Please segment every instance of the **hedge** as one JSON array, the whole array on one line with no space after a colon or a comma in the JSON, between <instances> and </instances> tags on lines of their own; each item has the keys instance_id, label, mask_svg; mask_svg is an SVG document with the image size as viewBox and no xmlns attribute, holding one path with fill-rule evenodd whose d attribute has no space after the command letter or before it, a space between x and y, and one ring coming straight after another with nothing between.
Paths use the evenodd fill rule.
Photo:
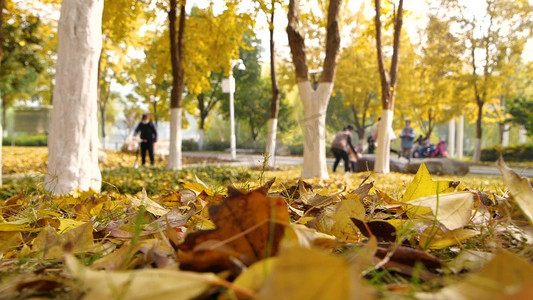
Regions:
<instances>
[{"instance_id":1,"label":"hedge","mask_svg":"<svg viewBox=\"0 0 533 300\"><path fill-rule=\"evenodd\" d=\"M500 153L502 153L505 160L506 161L520 162L521 161L533 161L533 144L526 144L522 145L514 146L512 147L502 148L498 146L487 148L481 150L481 161L496 161L500 157Z\"/></svg>"},{"instance_id":2,"label":"hedge","mask_svg":"<svg viewBox=\"0 0 533 300\"><path fill-rule=\"evenodd\" d=\"M47 146L48 139L47 135L34 135L30 136L26 135L21 135L19 136L11 137L7 137L3 138L3 140L2 144L5 146L9 146L13 145L13 141L15 146Z\"/></svg>"}]
</instances>

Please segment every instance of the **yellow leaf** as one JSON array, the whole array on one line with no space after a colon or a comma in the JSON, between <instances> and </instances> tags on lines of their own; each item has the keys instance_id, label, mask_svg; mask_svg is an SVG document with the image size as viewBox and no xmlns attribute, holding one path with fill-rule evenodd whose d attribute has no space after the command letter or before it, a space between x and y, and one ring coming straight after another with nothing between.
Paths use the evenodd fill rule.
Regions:
<instances>
[{"instance_id":1,"label":"yellow leaf","mask_svg":"<svg viewBox=\"0 0 533 300\"><path fill-rule=\"evenodd\" d=\"M147 211L157 216L161 216L164 215L170 211L168 210L163 207L149 198L146 193L146 189L145 191L144 187L141 193L138 197L128 195L128 197L132 203L136 206L141 206L141 205L145 207Z\"/></svg>"},{"instance_id":2,"label":"yellow leaf","mask_svg":"<svg viewBox=\"0 0 533 300\"><path fill-rule=\"evenodd\" d=\"M336 241L336 237L318 231L314 229L301 224L296 224L294 223L287 227L285 234L285 240L293 243L298 245L302 247L311 247L317 239Z\"/></svg>"},{"instance_id":3,"label":"yellow leaf","mask_svg":"<svg viewBox=\"0 0 533 300\"><path fill-rule=\"evenodd\" d=\"M441 229L428 227L420 236L420 244L423 249L433 249L431 250L442 249L454 245L471 238L480 234L480 232L476 230L460 228L452 231L443 232Z\"/></svg>"},{"instance_id":4,"label":"yellow leaf","mask_svg":"<svg viewBox=\"0 0 533 300\"><path fill-rule=\"evenodd\" d=\"M181 271L173 269L146 269L126 271L94 271L84 266L73 257L70 253L65 256L65 262L68 272L82 283L85 289L84 299L190 299L198 297L214 284L220 283L222 280L211 273L201 273Z\"/></svg>"},{"instance_id":5,"label":"yellow leaf","mask_svg":"<svg viewBox=\"0 0 533 300\"><path fill-rule=\"evenodd\" d=\"M29 224L22 224L4 223L0 223L0 231L6 231L4 232L15 231L32 231L32 229L27 225Z\"/></svg>"},{"instance_id":6,"label":"yellow leaf","mask_svg":"<svg viewBox=\"0 0 533 300\"><path fill-rule=\"evenodd\" d=\"M373 299L373 294L360 282L360 273L350 266L344 259L311 249L291 247L281 253L278 260L274 261L272 270L261 289L257 292L260 299Z\"/></svg>"},{"instance_id":7,"label":"yellow leaf","mask_svg":"<svg viewBox=\"0 0 533 300\"><path fill-rule=\"evenodd\" d=\"M450 185L451 181L432 181L431 176L424 163L421 163L420 167L412 181L409 185L403 197L402 201L407 202L423 197L439 194L445 193L449 193L455 191L454 187Z\"/></svg>"},{"instance_id":8,"label":"yellow leaf","mask_svg":"<svg viewBox=\"0 0 533 300\"><path fill-rule=\"evenodd\" d=\"M58 230L60 234L64 233L68 231L78 227L86 223L81 221L70 219L60 219L60 224Z\"/></svg>"},{"instance_id":9,"label":"yellow leaf","mask_svg":"<svg viewBox=\"0 0 533 300\"><path fill-rule=\"evenodd\" d=\"M19 232L0 232L0 253L2 256L2 258L6 258L7 255L4 255L8 252L14 250L23 243L23 239L21 233Z\"/></svg>"},{"instance_id":10,"label":"yellow leaf","mask_svg":"<svg viewBox=\"0 0 533 300\"><path fill-rule=\"evenodd\" d=\"M63 247L67 242L72 244L74 253L81 253L95 250L94 239L92 234L94 222L88 222L83 225L66 232L66 233L59 235L53 227L49 226L44 227L39 234L34 240L32 246L32 252L37 252L39 257L45 259L56 259L63 256Z\"/></svg>"},{"instance_id":11,"label":"yellow leaf","mask_svg":"<svg viewBox=\"0 0 533 300\"><path fill-rule=\"evenodd\" d=\"M183 188L185 189L189 189L199 193L203 191L205 191L209 196L213 196L215 192L211 191L201 184L199 183L186 182L183 184Z\"/></svg>"},{"instance_id":12,"label":"yellow leaf","mask_svg":"<svg viewBox=\"0 0 533 300\"><path fill-rule=\"evenodd\" d=\"M470 192L458 192L454 193L435 195L417 199L409 202L406 209L411 217L416 216L426 217L427 210L420 210L420 207L429 208L437 220L448 229L451 230L457 229L463 227L468 224L472 216L473 200L473 194Z\"/></svg>"},{"instance_id":13,"label":"yellow leaf","mask_svg":"<svg viewBox=\"0 0 533 300\"><path fill-rule=\"evenodd\" d=\"M477 272L467 276L458 283L446 287L434 294L425 294L422 296L429 296L435 299L470 299L474 300L483 299L505 299L511 295L518 293L530 288L533 283L533 267L530 262L516 255L504 250L500 250L488 264Z\"/></svg>"},{"instance_id":14,"label":"yellow leaf","mask_svg":"<svg viewBox=\"0 0 533 300\"><path fill-rule=\"evenodd\" d=\"M275 263L278 261L278 257L270 257L257 262L248 267L245 272L244 272L237 277L233 283L236 287L244 288L251 291L256 291L260 289L264 282L271 272ZM224 297L221 299L231 299L228 297Z\"/></svg>"},{"instance_id":15,"label":"yellow leaf","mask_svg":"<svg viewBox=\"0 0 533 300\"><path fill-rule=\"evenodd\" d=\"M330 233L344 240L353 235L357 233L357 227L353 223L350 218L364 219L365 215L365 209L358 198L346 199L341 201L337 210L333 216L335 223L331 229Z\"/></svg>"},{"instance_id":16,"label":"yellow leaf","mask_svg":"<svg viewBox=\"0 0 533 300\"><path fill-rule=\"evenodd\" d=\"M505 184L509 187L510 192L518 205L522 210L529 220L533 226L533 190L530 183L529 179L522 177L518 176L512 169L508 168L501 156L497 161L497 165L503 175L504 180Z\"/></svg>"}]
</instances>

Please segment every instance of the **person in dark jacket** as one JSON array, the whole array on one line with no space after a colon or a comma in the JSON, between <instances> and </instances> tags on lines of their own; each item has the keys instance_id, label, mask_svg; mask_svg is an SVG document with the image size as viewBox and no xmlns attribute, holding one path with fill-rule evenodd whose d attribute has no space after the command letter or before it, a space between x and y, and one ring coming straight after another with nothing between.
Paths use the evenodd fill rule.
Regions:
<instances>
[{"instance_id":1,"label":"person in dark jacket","mask_svg":"<svg viewBox=\"0 0 533 300\"><path fill-rule=\"evenodd\" d=\"M142 121L138 123L138 124L134 131L134 136L137 136L140 132L140 145L141 153L142 165L145 165L146 159L146 152L148 152L151 164L153 166L155 161L154 156L154 145L157 141L157 132L156 128L154 124L150 119L150 114L146 113L142 115Z\"/></svg>"},{"instance_id":2,"label":"person in dark jacket","mask_svg":"<svg viewBox=\"0 0 533 300\"><path fill-rule=\"evenodd\" d=\"M333 167L333 172L335 172L338 165L341 159L343 159L346 172L350 172L350 163L348 153L348 149L352 150L354 154L358 154L353 145L351 137L354 130L354 127L351 125L347 125L343 130L338 132L335 137L331 145L331 149L335 157L335 161Z\"/></svg>"}]
</instances>

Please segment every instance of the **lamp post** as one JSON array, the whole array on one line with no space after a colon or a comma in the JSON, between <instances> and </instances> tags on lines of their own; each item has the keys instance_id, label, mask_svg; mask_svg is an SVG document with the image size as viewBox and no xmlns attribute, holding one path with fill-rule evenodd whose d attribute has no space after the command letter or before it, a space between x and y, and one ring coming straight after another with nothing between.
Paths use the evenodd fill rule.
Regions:
<instances>
[{"instance_id":1,"label":"lamp post","mask_svg":"<svg viewBox=\"0 0 533 300\"><path fill-rule=\"evenodd\" d=\"M230 125L230 151L232 159L236 159L236 146L235 123L234 102L235 84L235 80L233 76L233 68L237 67L239 71L245 71L245 66L241 58L237 60L231 60L231 66L229 72L229 76L226 82L223 82L223 92L229 93L229 103Z\"/></svg>"}]
</instances>

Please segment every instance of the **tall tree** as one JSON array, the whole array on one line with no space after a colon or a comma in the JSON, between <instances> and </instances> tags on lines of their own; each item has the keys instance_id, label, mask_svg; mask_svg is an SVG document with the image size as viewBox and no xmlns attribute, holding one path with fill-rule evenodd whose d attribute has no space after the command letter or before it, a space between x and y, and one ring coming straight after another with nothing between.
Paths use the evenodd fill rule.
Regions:
<instances>
[{"instance_id":1,"label":"tall tree","mask_svg":"<svg viewBox=\"0 0 533 300\"><path fill-rule=\"evenodd\" d=\"M54 103L50 128L48 147L49 151L48 170L45 180L44 185L47 190L55 194L66 194L78 188L83 191L91 189L99 191L101 187L101 176L98 164L97 90L98 70L98 61L102 45L102 34L101 23L104 0L62 0L58 34L59 38L58 49L58 57L56 71L56 84L54 90Z\"/></svg>"},{"instance_id":2,"label":"tall tree","mask_svg":"<svg viewBox=\"0 0 533 300\"><path fill-rule=\"evenodd\" d=\"M474 8L469 2L454 0L440 2L447 12L440 17L450 18L457 29L455 35L462 40L465 47L465 59L469 63L468 71L469 75L465 77L470 89L470 97L476 105L476 134L473 161L478 162L480 158L482 138L482 128L484 113L484 107L488 103L498 99L500 93L498 87L499 75L502 71L500 58L510 51L510 47L517 45L516 41L532 37L533 7L529 1L499 0L489 0L479 1Z\"/></svg>"},{"instance_id":3,"label":"tall tree","mask_svg":"<svg viewBox=\"0 0 533 300\"><path fill-rule=\"evenodd\" d=\"M373 46L373 37L370 35L357 33L351 36L357 36L358 38L340 52L338 68L335 84L336 90L342 94L343 98L343 110L348 110L352 116L351 121L355 126L360 146L363 147L363 142L365 138L365 130L372 125L377 118L375 116L379 108L379 100L377 97L379 89L379 84L378 73L376 69L375 50ZM337 128L347 125L338 124Z\"/></svg>"},{"instance_id":4,"label":"tall tree","mask_svg":"<svg viewBox=\"0 0 533 300\"><path fill-rule=\"evenodd\" d=\"M374 170L379 173L390 173L390 129L392 126L394 111L394 105L398 75L399 62L400 40L401 31L403 23L403 0L399 0L398 8L393 8L393 23L394 25L392 54L390 68L388 72L385 66L385 58L383 52L382 38L381 5L380 0L375 0L375 16L376 38L377 59L381 85L381 92L382 112L377 141L378 145Z\"/></svg>"},{"instance_id":5,"label":"tall tree","mask_svg":"<svg viewBox=\"0 0 533 300\"><path fill-rule=\"evenodd\" d=\"M270 65L271 93L270 118L268 122L268 134L265 152L269 157L267 163L268 167L273 167L275 164L275 158L276 142L278 127L278 121L280 106L281 92L276 71L276 50L274 37L276 5L282 2L278 0L273 0L267 1L259 0L258 2L261 9L266 15L269 32Z\"/></svg>"},{"instance_id":6,"label":"tall tree","mask_svg":"<svg viewBox=\"0 0 533 300\"><path fill-rule=\"evenodd\" d=\"M183 55L184 47L183 43L185 30L186 16L185 8L186 0L179 0L179 6L180 10L179 25L176 24L177 14L176 9L178 5L177 0L170 0L170 8L168 14L169 26L172 71L173 77L170 108L171 113L169 155L167 168L173 170L182 170L182 139L181 132L182 128L183 102L184 80Z\"/></svg>"},{"instance_id":7,"label":"tall tree","mask_svg":"<svg viewBox=\"0 0 533 300\"><path fill-rule=\"evenodd\" d=\"M330 0L328 10L326 31L327 29L325 56L322 67L322 76L315 90L310 82L306 54L305 39L300 30L299 19L299 0L290 0L289 4L287 32L301 101L304 108L304 132L305 138L303 167L301 177L306 178L318 178L325 179L329 178L326 162L325 123L326 112L330 97L333 90L338 54L340 46L339 19L339 9L341 0Z\"/></svg>"},{"instance_id":8,"label":"tall tree","mask_svg":"<svg viewBox=\"0 0 533 300\"><path fill-rule=\"evenodd\" d=\"M104 10L102 18L102 25L103 45L100 57L99 64L98 102L100 114L100 123L102 142L104 147L107 139L106 124L106 107L110 105L112 100L111 96L113 83L125 84L126 80L124 71L129 63L127 57L127 52L134 47L141 46L143 40L139 34L139 30L143 25L151 20L153 14L148 9L148 2L137 0L105 0Z\"/></svg>"},{"instance_id":9,"label":"tall tree","mask_svg":"<svg viewBox=\"0 0 533 300\"><path fill-rule=\"evenodd\" d=\"M238 14L237 4L233 1L227 1L225 10L221 13L215 13L215 9L212 4L203 10L193 6L187 22L187 31L184 38L186 44L184 66L188 95L195 107L193 113L197 113L199 120L200 137L199 146L203 145L204 134L210 123L208 119L210 112L218 108L218 105L223 98L221 87L221 80L230 67L230 61L239 56L239 48L244 46L243 37L249 30L252 19L245 14Z\"/></svg>"},{"instance_id":10,"label":"tall tree","mask_svg":"<svg viewBox=\"0 0 533 300\"><path fill-rule=\"evenodd\" d=\"M250 135L254 144L256 142L260 132L268 121L270 116L269 111L264 109L265 105L271 98L271 85L266 78L261 78L261 72L260 55L262 49L259 45L259 41L256 37L246 34L244 39L247 44L240 52L240 56L247 69L242 72L235 72L236 88L236 95L238 95L235 100L235 114L238 119L246 122L250 130Z\"/></svg>"},{"instance_id":11,"label":"tall tree","mask_svg":"<svg viewBox=\"0 0 533 300\"><path fill-rule=\"evenodd\" d=\"M437 125L443 124L452 118L461 114L464 108L464 104L454 93L460 77L462 62L460 58L462 53L462 46L457 38L450 33L449 23L430 14L425 28L420 30L420 36L409 39L406 33L402 35L402 50L400 56L402 67L399 71L399 76L402 80L402 84L397 89L397 98L402 100L396 107L395 113L399 113L404 119L411 119L417 125L422 135L430 137Z\"/></svg>"}]
</instances>

